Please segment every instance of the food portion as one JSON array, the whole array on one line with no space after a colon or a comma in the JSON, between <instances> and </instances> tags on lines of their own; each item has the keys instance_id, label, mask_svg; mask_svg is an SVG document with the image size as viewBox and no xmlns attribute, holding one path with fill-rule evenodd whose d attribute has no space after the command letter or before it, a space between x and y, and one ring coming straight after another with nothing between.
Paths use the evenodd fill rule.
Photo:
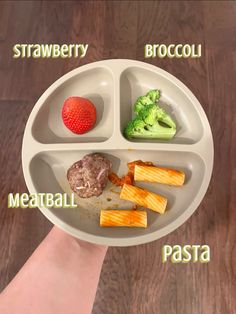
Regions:
<instances>
[{"instance_id":1,"label":"food portion","mask_svg":"<svg viewBox=\"0 0 236 314\"><path fill-rule=\"evenodd\" d=\"M134 175L134 180L137 181L154 182L164 184L179 186L183 186L185 179L185 174L181 171L179 171L171 169L152 166L147 166L137 165L135 166Z\"/></svg>"},{"instance_id":2,"label":"food portion","mask_svg":"<svg viewBox=\"0 0 236 314\"><path fill-rule=\"evenodd\" d=\"M131 201L141 206L148 208L161 214L163 214L165 211L167 203L167 199L164 197L144 189L134 186L128 184L124 184L122 189L121 191L120 198L126 200Z\"/></svg>"},{"instance_id":3,"label":"food portion","mask_svg":"<svg viewBox=\"0 0 236 314\"><path fill-rule=\"evenodd\" d=\"M74 133L78 134L82 134L87 132L91 130L94 126L96 122L96 108L93 103L89 100L85 98L79 97L70 97L65 100L65 101L63 105L62 112L62 116L63 122L68 129Z\"/></svg>"},{"instance_id":4,"label":"food portion","mask_svg":"<svg viewBox=\"0 0 236 314\"><path fill-rule=\"evenodd\" d=\"M155 166L153 162L147 161L137 160L127 163L128 172L124 176L120 177L111 170L112 164L106 157L99 153L92 153L85 156L70 167L67 172L67 178L71 188L80 198L89 198L93 196L100 196L105 188L109 179L113 184L122 188L119 194L121 200L125 200L133 202L133 208L129 210L112 209L106 210L101 210L100 217L100 226L105 227L147 227L147 212L138 208L140 207L147 208L160 214L164 214L167 206L167 198L158 194L139 187L135 186L135 182L141 181L179 186L184 185L185 176L184 172L172 169L164 168Z\"/></svg>"},{"instance_id":5,"label":"food portion","mask_svg":"<svg viewBox=\"0 0 236 314\"><path fill-rule=\"evenodd\" d=\"M136 210L101 210L100 219L100 226L105 227L142 227L146 228L147 226L147 215L146 211Z\"/></svg>"},{"instance_id":6,"label":"food portion","mask_svg":"<svg viewBox=\"0 0 236 314\"><path fill-rule=\"evenodd\" d=\"M140 160L135 160L137 161L130 162L127 164L128 168L128 170L127 174L122 177L120 177L116 174L112 172L110 173L108 177L111 182L115 185L118 186L122 186L126 183L127 184L133 185L134 177L134 170L136 165L145 166L151 166L154 164L151 162L144 162Z\"/></svg>"},{"instance_id":7,"label":"food portion","mask_svg":"<svg viewBox=\"0 0 236 314\"><path fill-rule=\"evenodd\" d=\"M136 113L136 117L128 123L124 130L124 136L128 139L134 138L135 139L160 139L167 140L172 139L176 132L176 125L173 119L168 115L164 109L159 106L158 102L160 98L160 90L151 90L144 96L139 97L136 101L134 105L134 112Z\"/></svg>"},{"instance_id":8,"label":"food portion","mask_svg":"<svg viewBox=\"0 0 236 314\"><path fill-rule=\"evenodd\" d=\"M75 163L68 169L67 174L67 178L69 182L71 189L80 197L85 198L89 198L93 196L97 196L101 195L103 191L106 186L108 179L108 175L111 169L112 163L105 157L99 153L93 153L84 156L82 160L80 160Z\"/></svg>"},{"instance_id":9,"label":"food portion","mask_svg":"<svg viewBox=\"0 0 236 314\"><path fill-rule=\"evenodd\" d=\"M158 167L149 161L136 160L128 163L127 173L121 177L111 170L112 165L110 161L100 153L93 153L85 156L70 167L67 172L67 178L71 188L80 198L88 198L101 195L106 187L108 180L113 184L122 188L120 194L120 199L129 201L134 203L133 209L129 210L101 210L100 219L100 226L105 227L147 227L147 212L143 210L138 209L138 207L144 207L161 214L164 214L167 206L167 198L134 185L140 181L180 186L184 185L185 175L183 172L172 169ZM124 130L124 134L127 139L158 139L169 140L176 134L176 126L175 122L159 104L160 94L160 90L151 90L144 96L139 97L134 105L135 118L128 123ZM77 134L82 134L92 129L96 122L96 109L92 102L87 99L80 97L69 97L64 103L62 110L62 118L64 123L68 129Z\"/></svg>"}]
</instances>

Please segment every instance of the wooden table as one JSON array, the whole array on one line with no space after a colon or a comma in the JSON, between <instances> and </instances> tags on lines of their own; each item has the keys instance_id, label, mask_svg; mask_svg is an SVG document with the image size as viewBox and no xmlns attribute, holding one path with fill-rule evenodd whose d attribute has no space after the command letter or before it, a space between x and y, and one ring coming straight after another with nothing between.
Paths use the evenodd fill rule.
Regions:
<instances>
[{"instance_id":1,"label":"wooden table","mask_svg":"<svg viewBox=\"0 0 236 314\"><path fill-rule=\"evenodd\" d=\"M203 50L202 59L146 59L146 61L167 70L185 83L199 99L209 119L213 132L215 147L215 155L213 176L206 197L192 217L176 231L157 241L144 245L125 248L109 248L105 261L94 307L93 314L109 314L164 313L197 314L236 313L236 159L236 6L236 2L187 2L127 1L105 2L101 1L61 2L22 2L0 2L0 192L0 286L2 290L18 271L52 226L38 210L7 209L7 195L11 192L15 193L27 191L24 181L21 165L21 147L24 128L30 112L38 98L48 86L65 73L74 68L94 61L112 58L128 58L144 61L144 44L149 43L201 43ZM12 46L17 43L68 43L88 43L90 47L87 56L83 59L12 59ZM161 263L161 249L164 244L208 244L211 249L211 261L207 264L194 263L183 264Z\"/></svg>"}]
</instances>

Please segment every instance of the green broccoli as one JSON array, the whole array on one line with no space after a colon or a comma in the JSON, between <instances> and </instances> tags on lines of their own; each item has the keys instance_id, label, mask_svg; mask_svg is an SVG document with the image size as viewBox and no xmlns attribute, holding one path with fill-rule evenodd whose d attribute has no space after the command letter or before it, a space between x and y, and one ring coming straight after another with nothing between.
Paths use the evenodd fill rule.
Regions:
<instances>
[{"instance_id":1,"label":"green broccoli","mask_svg":"<svg viewBox=\"0 0 236 314\"><path fill-rule=\"evenodd\" d=\"M157 105L153 104L151 104L146 106L140 111L138 116L147 124L154 125L156 123L158 116L158 112Z\"/></svg>"},{"instance_id":2,"label":"green broccoli","mask_svg":"<svg viewBox=\"0 0 236 314\"><path fill-rule=\"evenodd\" d=\"M136 118L128 122L128 123L124 131L124 135L128 138L134 137L132 136L135 135L139 135L144 129L146 125L146 124L141 118L137 117Z\"/></svg>"},{"instance_id":3,"label":"green broccoli","mask_svg":"<svg viewBox=\"0 0 236 314\"><path fill-rule=\"evenodd\" d=\"M140 96L142 97L139 97L135 103L134 108L135 113L138 114L139 114L140 111L143 110L146 105L147 105L153 104L153 102L149 97L145 96Z\"/></svg>"},{"instance_id":4,"label":"green broccoli","mask_svg":"<svg viewBox=\"0 0 236 314\"><path fill-rule=\"evenodd\" d=\"M134 110L136 114L140 114L138 113L147 105L154 104L159 100L160 96L160 91L158 90L151 90L144 96L139 97L136 101L134 105Z\"/></svg>"},{"instance_id":5,"label":"green broccoli","mask_svg":"<svg viewBox=\"0 0 236 314\"><path fill-rule=\"evenodd\" d=\"M153 90L149 91L146 95L146 97L150 98L153 102L154 103L155 103L160 99L161 93L160 95L160 90Z\"/></svg>"},{"instance_id":6,"label":"green broccoli","mask_svg":"<svg viewBox=\"0 0 236 314\"><path fill-rule=\"evenodd\" d=\"M172 118L166 113L164 109L157 105L147 105L144 109L140 111L139 116L140 117L147 123L151 125L155 124L157 120L159 122L160 122L170 128L176 129L176 125Z\"/></svg>"},{"instance_id":7,"label":"green broccoli","mask_svg":"<svg viewBox=\"0 0 236 314\"><path fill-rule=\"evenodd\" d=\"M166 113L164 109L163 109L155 103L156 99L159 97L160 93L156 94L156 91L150 91L147 95L139 98L140 103L136 103L136 112L138 112L137 117L130 121L124 130L124 134L126 138L130 138L161 139L172 139L176 132L176 125L172 118ZM146 100L147 97L150 101L150 96L154 101L150 102ZM142 106L140 105L142 101Z\"/></svg>"},{"instance_id":8,"label":"green broccoli","mask_svg":"<svg viewBox=\"0 0 236 314\"><path fill-rule=\"evenodd\" d=\"M167 140L172 139L176 132L176 129L161 125L158 121L155 124L151 125L144 122L140 117L136 117L136 118L129 122L124 131L124 134L126 138L133 138L154 139L165 139Z\"/></svg>"}]
</instances>

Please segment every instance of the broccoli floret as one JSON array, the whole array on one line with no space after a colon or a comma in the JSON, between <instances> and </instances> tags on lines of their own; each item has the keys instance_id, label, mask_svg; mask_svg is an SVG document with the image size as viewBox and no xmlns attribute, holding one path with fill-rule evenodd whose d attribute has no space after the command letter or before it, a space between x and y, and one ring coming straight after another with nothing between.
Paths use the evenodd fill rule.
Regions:
<instances>
[{"instance_id":1,"label":"broccoli floret","mask_svg":"<svg viewBox=\"0 0 236 314\"><path fill-rule=\"evenodd\" d=\"M138 98L134 105L134 110L136 114L139 114L140 111L143 110L146 105L154 104L153 103L153 102L149 97L145 96L142 96Z\"/></svg>"},{"instance_id":2,"label":"broccoli floret","mask_svg":"<svg viewBox=\"0 0 236 314\"><path fill-rule=\"evenodd\" d=\"M155 104L160 98L160 91L158 90L153 90L149 91L146 95L146 97L147 97L152 100L153 103Z\"/></svg>"},{"instance_id":3,"label":"broccoli floret","mask_svg":"<svg viewBox=\"0 0 236 314\"><path fill-rule=\"evenodd\" d=\"M145 127L146 124L145 123L141 118L137 117L136 118L130 121L129 122L124 130L124 134L126 138L130 138L133 137L134 134L138 134L142 132L142 131Z\"/></svg>"},{"instance_id":4,"label":"broccoli floret","mask_svg":"<svg viewBox=\"0 0 236 314\"><path fill-rule=\"evenodd\" d=\"M157 122L156 121L163 123L161 124L166 124L169 128L173 128L176 129L176 125L172 118L166 113L166 111L157 105L149 105L145 107L144 108L144 109L140 111L139 116L139 117L143 119L144 122L148 124L153 125Z\"/></svg>"},{"instance_id":5,"label":"broccoli floret","mask_svg":"<svg viewBox=\"0 0 236 314\"><path fill-rule=\"evenodd\" d=\"M157 105L153 104L151 104L146 106L139 112L139 116L146 124L153 125L156 123L158 116L158 112Z\"/></svg>"},{"instance_id":6,"label":"broccoli floret","mask_svg":"<svg viewBox=\"0 0 236 314\"><path fill-rule=\"evenodd\" d=\"M158 106L154 104L146 105L142 110L140 110L139 114L136 118L129 122L127 126L124 131L125 137L130 138L144 138L149 139L147 138L158 139L172 139L176 132L176 127L175 123L169 115L163 109Z\"/></svg>"},{"instance_id":7,"label":"broccoli floret","mask_svg":"<svg viewBox=\"0 0 236 314\"><path fill-rule=\"evenodd\" d=\"M149 105L154 104L159 100L160 96L160 91L158 90L151 90L145 95L147 96L142 96L137 99L134 105L134 110L136 114L139 114L141 110L143 110L145 106Z\"/></svg>"}]
</instances>

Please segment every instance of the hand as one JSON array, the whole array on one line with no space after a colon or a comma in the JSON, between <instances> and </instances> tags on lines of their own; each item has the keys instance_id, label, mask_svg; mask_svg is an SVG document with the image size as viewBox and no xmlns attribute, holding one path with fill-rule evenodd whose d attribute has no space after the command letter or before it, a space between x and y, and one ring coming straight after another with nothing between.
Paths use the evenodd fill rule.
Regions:
<instances>
[{"instance_id":1,"label":"hand","mask_svg":"<svg viewBox=\"0 0 236 314\"><path fill-rule=\"evenodd\" d=\"M9 285L5 289L0 296L0 314L42 314L49 314L53 313L64 314L91 313L101 270L107 247L93 244L79 240L73 237L54 226L51 231L36 250Z\"/></svg>"}]
</instances>

